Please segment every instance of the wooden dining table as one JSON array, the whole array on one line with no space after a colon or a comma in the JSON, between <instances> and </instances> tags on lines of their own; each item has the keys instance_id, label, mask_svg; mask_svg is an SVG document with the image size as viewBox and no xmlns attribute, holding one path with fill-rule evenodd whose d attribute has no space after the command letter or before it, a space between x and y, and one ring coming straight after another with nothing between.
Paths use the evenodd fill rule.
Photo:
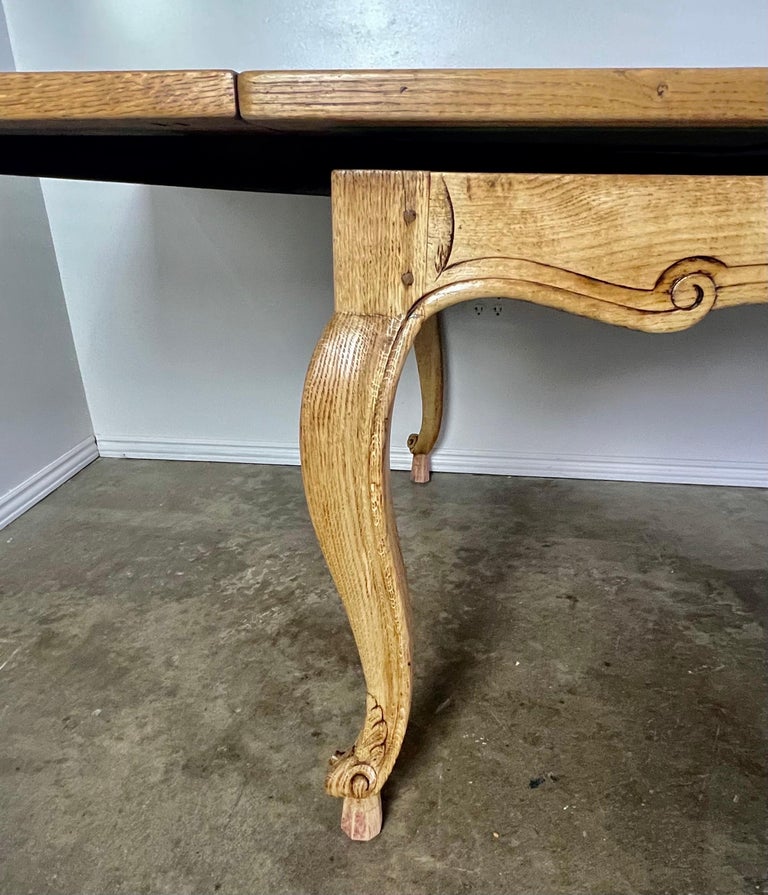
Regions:
<instances>
[{"instance_id":1,"label":"wooden dining table","mask_svg":"<svg viewBox=\"0 0 768 895\"><path fill-rule=\"evenodd\" d=\"M395 763L406 731L411 701L412 667L409 596L389 487L389 430L394 396L405 358L415 349L422 394L422 425L409 439L415 483L429 481L429 458L441 426L444 371L438 313L456 303L492 296L521 300L651 334L683 331L714 311L768 301L768 69L611 70L164 71L0 73L0 174L332 195L335 310L309 364L301 410L302 471L310 516L354 633L366 682L362 728L352 747L332 756L326 791L343 799L342 828L352 839L369 840L381 830L381 791Z\"/></svg>"}]
</instances>

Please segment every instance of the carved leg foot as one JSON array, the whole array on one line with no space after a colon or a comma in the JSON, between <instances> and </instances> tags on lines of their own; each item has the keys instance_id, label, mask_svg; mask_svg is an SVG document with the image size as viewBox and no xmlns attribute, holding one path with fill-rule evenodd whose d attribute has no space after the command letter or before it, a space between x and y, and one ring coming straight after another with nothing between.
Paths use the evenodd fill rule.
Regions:
<instances>
[{"instance_id":1,"label":"carved leg foot","mask_svg":"<svg viewBox=\"0 0 768 895\"><path fill-rule=\"evenodd\" d=\"M343 802L341 827L350 839L357 841L369 841L379 834L382 824L382 807L380 793L363 799L347 797Z\"/></svg>"},{"instance_id":2,"label":"carved leg foot","mask_svg":"<svg viewBox=\"0 0 768 895\"><path fill-rule=\"evenodd\" d=\"M308 373L303 397L301 428L302 470L309 509L321 547L348 614L361 659L367 690L367 709L364 727L351 749L334 757L325 783L328 793L347 800L342 824L345 830L364 830L372 838L378 794L397 758L406 728L411 701L411 656L408 594L390 494L388 452L389 422L396 384L408 346L420 322L397 317L336 313L319 342Z\"/></svg>"},{"instance_id":3,"label":"carved leg foot","mask_svg":"<svg viewBox=\"0 0 768 895\"><path fill-rule=\"evenodd\" d=\"M430 469L429 456L437 440L441 424L443 408L443 367L441 337L438 316L434 315L426 320L414 341L414 345L420 382L422 402L422 421L419 433L410 435L407 444L413 455L411 481L418 483L427 483L430 479Z\"/></svg>"}]
</instances>

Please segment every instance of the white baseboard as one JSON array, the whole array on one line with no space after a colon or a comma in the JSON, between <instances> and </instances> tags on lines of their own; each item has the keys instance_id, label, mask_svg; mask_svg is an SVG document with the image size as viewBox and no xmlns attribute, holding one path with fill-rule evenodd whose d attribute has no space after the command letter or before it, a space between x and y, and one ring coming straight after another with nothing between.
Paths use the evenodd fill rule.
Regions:
<instances>
[{"instance_id":1,"label":"white baseboard","mask_svg":"<svg viewBox=\"0 0 768 895\"><path fill-rule=\"evenodd\" d=\"M139 437L106 438L96 435L100 457L226 462L300 466L299 449L297 445L278 443L233 442L216 440L162 439Z\"/></svg>"},{"instance_id":2,"label":"white baseboard","mask_svg":"<svg viewBox=\"0 0 768 895\"><path fill-rule=\"evenodd\" d=\"M70 478L99 456L95 438L91 436L72 448L42 469L8 492L0 496L0 529L3 528Z\"/></svg>"},{"instance_id":3,"label":"white baseboard","mask_svg":"<svg viewBox=\"0 0 768 895\"><path fill-rule=\"evenodd\" d=\"M436 451L431 465L435 471L556 478L676 484L694 484L768 488L768 463L739 461L668 459L587 455L528 454L509 452L479 452ZM410 468L409 461L406 466L396 468Z\"/></svg>"},{"instance_id":4,"label":"white baseboard","mask_svg":"<svg viewBox=\"0 0 768 895\"><path fill-rule=\"evenodd\" d=\"M645 458L586 455L529 454L516 452L461 451L437 450L431 459L434 472L445 472L599 480L739 486L746 487L768 487L768 463ZM214 441L208 440L135 438L97 438L100 456L112 457L201 461L238 462L272 465L300 465L298 446L289 444ZM394 448L391 452L391 468L401 470L410 469L411 455L407 448Z\"/></svg>"}]
</instances>

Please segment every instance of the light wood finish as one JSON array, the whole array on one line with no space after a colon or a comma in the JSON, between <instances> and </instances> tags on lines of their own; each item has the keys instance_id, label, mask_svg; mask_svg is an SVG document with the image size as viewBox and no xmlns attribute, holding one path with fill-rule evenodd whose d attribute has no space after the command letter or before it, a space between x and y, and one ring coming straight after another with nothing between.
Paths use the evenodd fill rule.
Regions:
<instances>
[{"instance_id":1,"label":"light wood finish","mask_svg":"<svg viewBox=\"0 0 768 895\"><path fill-rule=\"evenodd\" d=\"M239 118L233 71L22 72L0 74L0 174L312 194L330 194L331 171L339 168L468 171L509 171L764 174L768 155L765 107L768 94L768 69L681 71L659 69L642 72L590 71L284 72L248 73L240 79L244 112L255 102L260 109L256 123ZM650 84L668 85L659 97ZM636 127L626 126L636 116Z\"/></svg>"},{"instance_id":2,"label":"light wood finish","mask_svg":"<svg viewBox=\"0 0 768 895\"><path fill-rule=\"evenodd\" d=\"M422 313L429 314L460 301L489 296L520 298L628 328L659 332L682 330L701 320L711 309L768 301L768 179L759 177L705 177L609 175L431 175L428 269L436 273L424 296Z\"/></svg>"},{"instance_id":3,"label":"light wood finish","mask_svg":"<svg viewBox=\"0 0 768 895\"><path fill-rule=\"evenodd\" d=\"M411 434L406 442L413 456L411 475L411 480L416 483L427 483L430 479L430 456L439 435L443 411L443 360L439 316L435 315L426 319L414 341L414 348L419 376L422 405L422 419L419 433Z\"/></svg>"},{"instance_id":4,"label":"light wood finish","mask_svg":"<svg viewBox=\"0 0 768 895\"><path fill-rule=\"evenodd\" d=\"M149 129L232 126L238 121L234 72L223 70L190 70L182 71L39 72L0 73L0 129L25 129L39 132L91 126L104 129L117 128L122 132L138 129Z\"/></svg>"},{"instance_id":5,"label":"light wood finish","mask_svg":"<svg viewBox=\"0 0 768 895\"><path fill-rule=\"evenodd\" d=\"M351 840L358 841L369 841L377 836L381 830L382 824L382 808L381 797L378 793L365 799L345 798L343 802L341 828Z\"/></svg>"},{"instance_id":6,"label":"light wood finish","mask_svg":"<svg viewBox=\"0 0 768 895\"><path fill-rule=\"evenodd\" d=\"M768 120L768 68L735 68L731 69L583 69L325 71L250 71L239 74L238 83L241 116L253 125L275 129L320 129L338 126L438 126L442 127L579 126L723 127L764 126Z\"/></svg>"},{"instance_id":7,"label":"light wood finish","mask_svg":"<svg viewBox=\"0 0 768 895\"><path fill-rule=\"evenodd\" d=\"M402 313L424 292L428 284L424 253L427 238L430 174L423 172L383 172L351 171L341 173L335 172L332 179L332 204L335 304L337 311L387 315Z\"/></svg>"},{"instance_id":8,"label":"light wood finish","mask_svg":"<svg viewBox=\"0 0 768 895\"><path fill-rule=\"evenodd\" d=\"M322 548L348 614L361 659L366 685L366 715L363 728L351 750L335 755L325 784L329 794L364 800L379 793L400 750L410 708L411 686L410 605L389 487L389 427L394 396L403 363L422 322L421 314L405 314L424 287L428 173L349 172L335 176L333 198L336 311L318 345L307 375L302 406L301 429L302 470L310 513Z\"/></svg>"},{"instance_id":9,"label":"light wood finish","mask_svg":"<svg viewBox=\"0 0 768 895\"><path fill-rule=\"evenodd\" d=\"M325 784L329 794L361 799L378 793L398 755L407 722L411 696L410 610L405 576L389 490L389 423L396 384L414 332L409 334L403 317L336 312L323 335L309 367L302 404L301 433L302 471L310 514L330 570L345 606L359 650L367 693L365 725L352 748L334 758Z\"/></svg>"},{"instance_id":10,"label":"light wood finish","mask_svg":"<svg viewBox=\"0 0 768 895\"><path fill-rule=\"evenodd\" d=\"M652 332L675 332L698 322L712 309L768 300L768 178L575 175L501 175L342 171L333 176L335 313L318 345L307 375L301 419L302 468L309 507L318 538L350 619L366 682L366 717L353 748L335 755L325 783L329 794L345 798L343 828L373 831L378 795L397 758L407 723L411 697L411 652L409 599L389 487L389 430L394 394L405 357L414 341L421 349L426 418L420 476L439 427L440 355L435 315L450 304L483 296L519 298L616 325Z\"/></svg>"}]
</instances>

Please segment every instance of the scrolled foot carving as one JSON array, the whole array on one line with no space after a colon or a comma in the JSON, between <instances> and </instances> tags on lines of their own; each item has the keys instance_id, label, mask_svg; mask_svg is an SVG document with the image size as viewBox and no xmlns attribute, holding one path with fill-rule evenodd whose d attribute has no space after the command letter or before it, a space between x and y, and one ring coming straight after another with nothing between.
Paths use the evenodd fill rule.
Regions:
<instances>
[{"instance_id":1,"label":"scrolled foot carving","mask_svg":"<svg viewBox=\"0 0 768 895\"><path fill-rule=\"evenodd\" d=\"M330 759L330 768L325 781L326 792L331 796L359 799L363 799L376 794L385 781L379 779L379 769L383 762L387 745L388 728L382 707L369 696L370 703L364 727L352 748L344 752L338 752Z\"/></svg>"}]
</instances>

